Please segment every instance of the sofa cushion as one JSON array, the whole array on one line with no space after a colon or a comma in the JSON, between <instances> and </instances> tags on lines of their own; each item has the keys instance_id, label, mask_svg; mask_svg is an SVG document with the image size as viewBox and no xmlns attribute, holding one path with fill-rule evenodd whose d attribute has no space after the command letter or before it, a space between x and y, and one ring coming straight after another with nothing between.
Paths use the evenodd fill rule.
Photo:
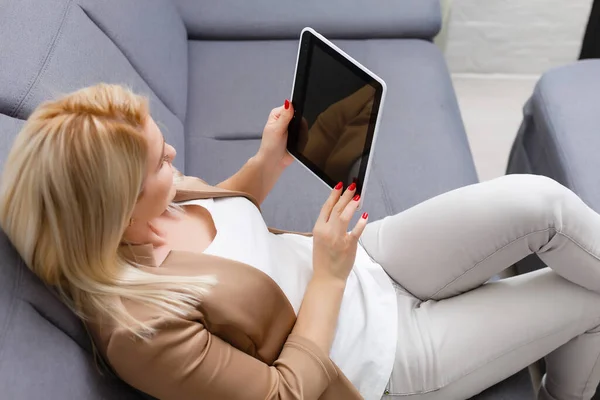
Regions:
<instances>
[{"instance_id":1,"label":"sofa cushion","mask_svg":"<svg viewBox=\"0 0 600 400\"><path fill-rule=\"evenodd\" d=\"M476 182L477 178L450 78L442 55L432 43L419 40L377 40L359 41L339 40L337 44L384 79L389 87L378 138L370 183L365 194L364 210L369 212L372 220L401 211L426 199L452 189ZM186 173L199 176L214 184L233 174L258 148L263 127L271 108L281 105L290 95L298 41L248 41L242 42L190 41L190 66L188 110L186 122ZM310 230L329 189L302 167L295 163L284 174L263 206L265 217L270 225L288 229Z\"/></svg>"},{"instance_id":2,"label":"sofa cushion","mask_svg":"<svg viewBox=\"0 0 600 400\"><path fill-rule=\"evenodd\" d=\"M174 0L178 6L191 39L286 39L297 38L304 27L309 26L332 38L360 39L365 38L416 38L431 39L439 32L441 24L440 0L403 0L399 1L377 0L367 2L359 0L312 0L280 2L275 3L271 0L217 0L207 1L185 0Z\"/></svg>"},{"instance_id":3,"label":"sofa cushion","mask_svg":"<svg viewBox=\"0 0 600 400\"><path fill-rule=\"evenodd\" d=\"M182 120L185 118L187 95L187 33L182 20L174 4L169 0L78 0L79 5L88 16L120 50L134 69L166 107Z\"/></svg>"},{"instance_id":4,"label":"sofa cushion","mask_svg":"<svg viewBox=\"0 0 600 400\"><path fill-rule=\"evenodd\" d=\"M13 142L17 134L23 126L25 122L24 120L16 119L0 113L0 171L3 169L5 161L12 147Z\"/></svg>"},{"instance_id":5,"label":"sofa cushion","mask_svg":"<svg viewBox=\"0 0 600 400\"><path fill-rule=\"evenodd\" d=\"M468 400L529 400L535 398L530 375L528 369L526 368L516 374L479 394Z\"/></svg>"},{"instance_id":6,"label":"sofa cushion","mask_svg":"<svg viewBox=\"0 0 600 400\"><path fill-rule=\"evenodd\" d=\"M524 119L513 148L508 168L508 173L531 173L549 176L571 189L596 211L600 211L600 187L597 183L600 164L598 149L600 145L600 115L597 108L600 103L600 60L588 60L557 68L544 74L537 84L533 94L524 109Z\"/></svg>"},{"instance_id":7,"label":"sofa cushion","mask_svg":"<svg viewBox=\"0 0 600 400\"><path fill-rule=\"evenodd\" d=\"M596 211L600 211L600 187L597 183L597 172L600 166L597 150L600 145L600 115L597 111L600 100L600 60L587 60L553 69L545 73L536 85L533 95L524 106L524 118L512 148L506 173L532 173L550 177L573 190L587 204ZM521 275L547 266L534 253L516 264L516 269Z\"/></svg>"},{"instance_id":8,"label":"sofa cushion","mask_svg":"<svg viewBox=\"0 0 600 400\"><path fill-rule=\"evenodd\" d=\"M131 400L140 399L139 394L117 379L100 375L91 355L90 341L81 323L26 267L4 234L0 232L0 388L2 388L2 398L11 399L80 399L97 400L106 399Z\"/></svg>"},{"instance_id":9,"label":"sofa cushion","mask_svg":"<svg viewBox=\"0 0 600 400\"><path fill-rule=\"evenodd\" d=\"M136 42L127 34L127 30L119 31L125 22L107 22L113 19L110 12L104 12L96 5L86 9L87 4L66 0L50 0L42 2L34 0L9 1L0 14L0 88L0 113L24 120L40 102L98 82L120 83L130 86L137 92L149 96L153 115L164 127L166 139L182 149L184 142L182 121L173 110L179 109L179 115L184 116L185 100L176 100L175 95L185 98L185 81L180 82L185 66L176 69L180 73L169 72L169 65L186 64L186 51L179 50L169 54L169 46L175 49L183 43L187 48L179 26L173 21L173 28L161 33L168 36L171 29L176 33L167 41L159 41L167 55L168 61L158 61L154 55L158 50L144 50L132 55L133 47L141 47L142 38ZM149 31L151 21L136 24L136 29ZM137 15L136 19L146 17L157 18L161 13L157 11L148 15ZM181 169L184 163L184 152L174 163ZM169 4L167 0L162 0L166 7L164 13L168 17ZM153 86L154 82L162 79L170 81ZM144 7L139 6L138 13L147 14ZM153 62L163 65L140 67ZM110 7L115 6L104 2L95 2ZM127 7L133 12L130 0ZM157 6L158 2L153 0L151 4ZM172 105L173 109L164 104Z\"/></svg>"}]
</instances>

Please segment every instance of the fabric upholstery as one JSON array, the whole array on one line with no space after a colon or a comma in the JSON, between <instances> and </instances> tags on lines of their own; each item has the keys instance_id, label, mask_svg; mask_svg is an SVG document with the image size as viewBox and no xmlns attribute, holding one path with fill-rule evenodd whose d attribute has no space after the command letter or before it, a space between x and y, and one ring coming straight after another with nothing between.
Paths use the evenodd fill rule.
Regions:
<instances>
[{"instance_id":1,"label":"fabric upholstery","mask_svg":"<svg viewBox=\"0 0 600 400\"><path fill-rule=\"evenodd\" d=\"M600 187L598 183L598 173L600 166L598 151L600 144L600 115L597 108L600 103L600 60L588 60L557 68L544 74L537 84L533 94L524 107L524 118L512 148L506 173L531 173L543 175L553 178L574 191L593 209L600 212ZM546 267L537 255L532 255L517 263L515 267L518 273L522 274ZM598 390L593 399L600 398Z\"/></svg>"},{"instance_id":2,"label":"fabric upholstery","mask_svg":"<svg viewBox=\"0 0 600 400\"><path fill-rule=\"evenodd\" d=\"M3 23L0 27L0 69L0 112L13 117L24 119L42 102L80 88L101 82L124 84L149 97L153 116L164 128L165 137L174 145L183 148L183 123L160 99L132 65L115 41L117 36L112 39L93 21L79 4L68 0L50 0L42 2L34 0L10 1L6 11L2 12ZM175 164L179 168L183 168L185 155L181 152ZM161 74L157 74L156 80L164 78ZM181 57L180 63L185 63L185 56ZM177 94L185 98L185 92ZM151 62L141 57L140 61ZM186 105L184 100L178 107ZM101 13L94 8L97 15Z\"/></svg>"},{"instance_id":3,"label":"fabric upholstery","mask_svg":"<svg viewBox=\"0 0 600 400\"><path fill-rule=\"evenodd\" d=\"M431 39L439 32L441 24L440 0L403 0L399 1L377 0L368 2L357 0L312 0L280 2L275 3L271 0L215 0L207 1L185 0L173 0L177 5L192 39L286 39L297 38L304 27L310 26L330 38L346 38L350 39L373 38L416 38Z\"/></svg>"},{"instance_id":4,"label":"fabric upholstery","mask_svg":"<svg viewBox=\"0 0 600 400\"><path fill-rule=\"evenodd\" d=\"M600 187L597 183L600 166L598 151L600 144L600 115L597 108L600 103L600 60L589 60L556 69L544 74L536 86L532 97L524 108L524 120L518 135L508 169L509 172L519 172L526 168L531 172L552 177L573 190L589 205L600 212Z\"/></svg>"},{"instance_id":5,"label":"fabric upholstery","mask_svg":"<svg viewBox=\"0 0 600 400\"><path fill-rule=\"evenodd\" d=\"M277 8L265 0L251 2L228 0L205 2L183 0L0 0L0 167L4 162L14 138L33 109L41 102L82 87L101 82L125 84L150 98L152 114L162 127L167 140L179 150L175 167L215 182L232 174L258 148L261 129L271 108L280 105L290 94L297 41L251 41L247 39L296 39L303 26L310 25L331 38L362 39L391 38L395 40L341 41L340 45L386 79L390 89L372 179L364 207L375 218L401 210L438 193L477 181L448 73L440 53L426 41L398 40L403 37L430 39L438 32L441 20L438 0L404 0L400 2L376 2L364 8L365 2L311 0ZM81 322L25 267L4 234L0 233L0 397L10 399L131 399L146 398L116 379L99 374L90 353L90 343ZM290 167L264 205L267 223L285 228L309 230L327 192L326 187L296 163ZM490 390L493 395L482 399L528 399L527 384L508 382ZM186 37L219 40L188 43Z\"/></svg>"},{"instance_id":6,"label":"fabric upholstery","mask_svg":"<svg viewBox=\"0 0 600 400\"><path fill-rule=\"evenodd\" d=\"M600 115L597 110L600 99L600 60L587 60L552 70L544 74L537 84L533 94L524 107L524 118L512 149L506 173L533 173L551 177L574 191L593 209L600 212L600 187L597 183L600 166L597 153L600 145ZM519 273L526 273L546 266L535 254L516 264L516 268Z\"/></svg>"},{"instance_id":7,"label":"fabric upholstery","mask_svg":"<svg viewBox=\"0 0 600 400\"><path fill-rule=\"evenodd\" d=\"M477 178L449 75L441 54L432 43L419 40L383 40L353 41L339 40L337 44L384 79L388 86L388 94L384 108L371 179L364 196L364 210L369 212L371 220L399 212L428 198L454 188L476 182ZM186 123L186 173L200 176L213 185L233 174L257 149L264 124L271 108L281 105L290 96L297 48L297 41L259 41L239 42L191 41L190 46L189 108ZM301 166L294 164L284 174L262 207L268 223L285 229L310 230L329 189Z\"/></svg>"},{"instance_id":8,"label":"fabric upholstery","mask_svg":"<svg viewBox=\"0 0 600 400\"><path fill-rule=\"evenodd\" d=\"M22 127L25 121L20 119L12 118L0 113L0 170L2 170L4 166L4 163L12 146L14 139L19 131Z\"/></svg>"},{"instance_id":9,"label":"fabric upholstery","mask_svg":"<svg viewBox=\"0 0 600 400\"><path fill-rule=\"evenodd\" d=\"M535 398L530 376L528 370L525 369L498 384L475 396L469 400L529 400Z\"/></svg>"},{"instance_id":10,"label":"fabric upholstery","mask_svg":"<svg viewBox=\"0 0 600 400\"><path fill-rule=\"evenodd\" d=\"M137 0L80 0L78 3L87 15L106 35L125 56L133 68L162 102L182 121L185 117L187 95L187 33L177 9L170 0L144 0L143 5Z\"/></svg>"},{"instance_id":11,"label":"fabric upholstery","mask_svg":"<svg viewBox=\"0 0 600 400\"><path fill-rule=\"evenodd\" d=\"M0 232L0 322L0 387L2 391L2 398L11 399L37 398L58 399L87 399L91 400L112 399L134 400L141 398L137 393L118 380L100 375L91 356L89 340L81 323L24 265L4 234Z\"/></svg>"}]
</instances>

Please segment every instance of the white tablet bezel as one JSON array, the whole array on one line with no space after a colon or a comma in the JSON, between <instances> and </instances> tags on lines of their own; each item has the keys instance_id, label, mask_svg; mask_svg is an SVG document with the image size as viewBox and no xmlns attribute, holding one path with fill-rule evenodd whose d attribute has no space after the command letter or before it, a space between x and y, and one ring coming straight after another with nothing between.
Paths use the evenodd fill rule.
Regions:
<instances>
[{"instance_id":1,"label":"white tablet bezel","mask_svg":"<svg viewBox=\"0 0 600 400\"><path fill-rule=\"evenodd\" d=\"M306 27L301 31L299 43L298 47L298 51L291 94L289 99L292 99L296 83L302 45L302 39L305 32L309 32L340 55L346 59L367 74L381 85L382 89L381 99L375 123L374 131L370 148L367 160L367 166L365 173L364 180L362 184L361 198L359 204L359 209L361 209L366 191L372 165L372 157L377 139L382 112L387 91L387 87L385 83L382 79L342 50L323 36L310 27ZM307 170L316 177L327 187L331 190L331 186L293 154L287 151L295 159Z\"/></svg>"}]
</instances>

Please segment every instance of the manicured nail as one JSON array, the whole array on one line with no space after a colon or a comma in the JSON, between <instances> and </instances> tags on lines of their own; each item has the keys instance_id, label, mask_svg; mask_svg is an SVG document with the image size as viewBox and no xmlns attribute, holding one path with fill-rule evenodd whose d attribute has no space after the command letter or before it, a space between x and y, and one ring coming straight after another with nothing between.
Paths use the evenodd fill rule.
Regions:
<instances>
[{"instance_id":1,"label":"manicured nail","mask_svg":"<svg viewBox=\"0 0 600 400\"><path fill-rule=\"evenodd\" d=\"M335 186L335 190L339 190L343 187L343 183L341 182L340 182Z\"/></svg>"},{"instance_id":2,"label":"manicured nail","mask_svg":"<svg viewBox=\"0 0 600 400\"><path fill-rule=\"evenodd\" d=\"M284 103L284 107L286 110L289 109L290 104L289 100L286 99Z\"/></svg>"},{"instance_id":3,"label":"manicured nail","mask_svg":"<svg viewBox=\"0 0 600 400\"><path fill-rule=\"evenodd\" d=\"M355 195L357 196L354 196L353 200L356 201L358 201L360 199L360 195Z\"/></svg>"},{"instance_id":4,"label":"manicured nail","mask_svg":"<svg viewBox=\"0 0 600 400\"><path fill-rule=\"evenodd\" d=\"M367 214L366 212L362 214L362 218L365 219L369 218L368 217L368 212Z\"/></svg>"},{"instance_id":5,"label":"manicured nail","mask_svg":"<svg viewBox=\"0 0 600 400\"><path fill-rule=\"evenodd\" d=\"M351 191L355 190L356 186L356 183L352 183L348 188L347 190Z\"/></svg>"}]
</instances>

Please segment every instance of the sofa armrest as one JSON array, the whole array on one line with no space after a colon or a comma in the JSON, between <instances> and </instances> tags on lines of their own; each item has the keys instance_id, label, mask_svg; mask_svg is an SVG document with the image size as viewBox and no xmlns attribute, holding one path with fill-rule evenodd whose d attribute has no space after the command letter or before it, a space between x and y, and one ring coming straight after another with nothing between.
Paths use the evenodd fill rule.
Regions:
<instances>
[{"instance_id":1,"label":"sofa armrest","mask_svg":"<svg viewBox=\"0 0 600 400\"><path fill-rule=\"evenodd\" d=\"M530 172L551 177L574 191L589 205L600 212L600 60L588 60L552 70L544 75L538 83L532 97L525 107L523 124L515 142L509 163L508 173Z\"/></svg>"},{"instance_id":2,"label":"sofa armrest","mask_svg":"<svg viewBox=\"0 0 600 400\"><path fill-rule=\"evenodd\" d=\"M398 38L409 38L431 39L439 32L441 24L440 0L402 0L398 1L382 0L365 1L361 0L309 0L297 1L285 0L277 2L270 0L216 0L208 1L186 0L173 0L177 6L187 28L190 39L259 39L296 39L303 27L310 26L326 36L333 39Z\"/></svg>"}]
</instances>

